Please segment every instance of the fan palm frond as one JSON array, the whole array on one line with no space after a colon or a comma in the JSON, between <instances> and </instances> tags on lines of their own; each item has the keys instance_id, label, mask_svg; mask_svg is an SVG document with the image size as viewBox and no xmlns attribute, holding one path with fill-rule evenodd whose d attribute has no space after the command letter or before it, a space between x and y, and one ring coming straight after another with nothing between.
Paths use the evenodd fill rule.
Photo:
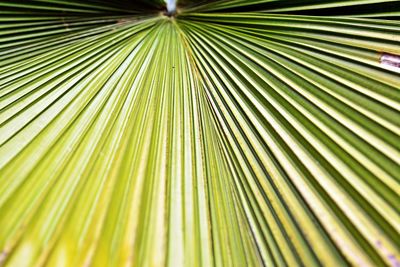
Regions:
<instances>
[{"instance_id":1,"label":"fan palm frond","mask_svg":"<svg viewBox=\"0 0 400 267\"><path fill-rule=\"evenodd\" d=\"M176 16L165 16L165 3L160 1L94 1L31 0L27 1L0 1L0 265L9 266L398 266L400 262L400 90L400 46L399 1L285 1L181 1Z\"/></svg>"}]
</instances>

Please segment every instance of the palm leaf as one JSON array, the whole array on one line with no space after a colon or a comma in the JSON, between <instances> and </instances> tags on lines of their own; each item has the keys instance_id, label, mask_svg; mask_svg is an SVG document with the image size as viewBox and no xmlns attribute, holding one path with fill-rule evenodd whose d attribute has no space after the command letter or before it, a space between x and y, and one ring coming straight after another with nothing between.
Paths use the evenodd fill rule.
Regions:
<instances>
[{"instance_id":1,"label":"palm leaf","mask_svg":"<svg viewBox=\"0 0 400 267\"><path fill-rule=\"evenodd\" d=\"M398 266L400 262L400 184L400 76L400 48L399 1L285 1L181 1L178 16L163 16L165 4L161 1L32 0L28 1L0 1L0 266L357 266Z\"/></svg>"}]
</instances>

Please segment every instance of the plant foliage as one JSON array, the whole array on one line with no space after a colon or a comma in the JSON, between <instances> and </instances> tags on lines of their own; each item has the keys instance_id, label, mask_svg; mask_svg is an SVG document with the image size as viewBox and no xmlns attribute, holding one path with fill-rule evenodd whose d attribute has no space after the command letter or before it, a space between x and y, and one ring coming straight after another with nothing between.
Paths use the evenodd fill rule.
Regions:
<instances>
[{"instance_id":1,"label":"plant foliage","mask_svg":"<svg viewBox=\"0 0 400 267\"><path fill-rule=\"evenodd\" d=\"M165 16L163 1L48 0L0 1L0 266L349 266L400 266L400 70L400 1L392 0L256 0L180 1L177 16Z\"/></svg>"}]
</instances>

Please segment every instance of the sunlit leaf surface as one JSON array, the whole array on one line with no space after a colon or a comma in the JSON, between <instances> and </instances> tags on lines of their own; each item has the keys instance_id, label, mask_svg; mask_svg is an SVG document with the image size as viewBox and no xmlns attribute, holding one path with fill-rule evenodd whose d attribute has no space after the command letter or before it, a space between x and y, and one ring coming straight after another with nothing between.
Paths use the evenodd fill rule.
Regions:
<instances>
[{"instance_id":1,"label":"sunlit leaf surface","mask_svg":"<svg viewBox=\"0 0 400 267\"><path fill-rule=\"evenodd\" d=\"M163 1L44 0L0 1L0 266L261 266L400 266L400 1L388 0L317 1L313 0L263 0L181 1L176 16L166 17Z\"/></svg>"}]
</instances>

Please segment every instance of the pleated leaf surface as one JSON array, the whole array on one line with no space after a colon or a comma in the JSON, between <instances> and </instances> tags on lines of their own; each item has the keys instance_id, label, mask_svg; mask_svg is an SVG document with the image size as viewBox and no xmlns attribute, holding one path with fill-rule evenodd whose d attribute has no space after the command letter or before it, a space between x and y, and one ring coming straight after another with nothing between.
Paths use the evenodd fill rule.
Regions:
<instances>
[{"instance_id":1,"label":"pleated leaf surface","mask_svg":"<svg viewBox=\"0 0 400 267\"><path fill-rule=\"evenodd\" d=\"M167 17L163 1L44 0L4 1L0 3L0 266L330 266L400 266L400 1L389 0L315 1L263 0L179 1L177 16Z\"/></svg>"}]
</instances>

